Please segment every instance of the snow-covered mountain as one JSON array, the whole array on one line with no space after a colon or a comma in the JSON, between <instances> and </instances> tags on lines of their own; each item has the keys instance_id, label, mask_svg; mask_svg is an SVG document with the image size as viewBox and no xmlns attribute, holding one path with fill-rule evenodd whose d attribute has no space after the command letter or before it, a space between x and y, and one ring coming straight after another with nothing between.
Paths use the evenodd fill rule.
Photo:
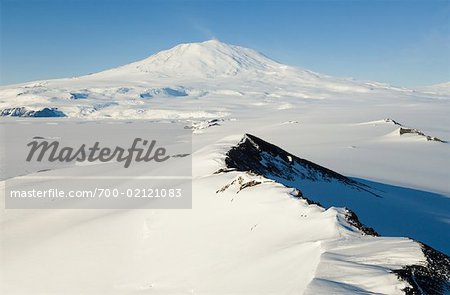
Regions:
<instances>
[{"instance_id":1,"label":"snow-covered mountain","mask_svg":"<svg viewBox=\"0 0 450 295\"><path fill-rule=\"evenodd\" d=\"M6 294L366 294L444 294L449 291L450 262L449 258L450 222L450 147L450 93L444 91L412 90L379 83L332 77L281 64L253 50L213 40L201 43L182 44L140 61L87 76L25 83L0 87L0 127L6 124L57 124L71 129L100 123L107 118L133 129L137 120L150 125L157 121L183 123L183 130L192 130L193 153L183 160L192 159L192 210L2 210L0 215L1 263L0 289ZM107 163L38 172L40 177L114 173ZM15 179L30 172L17 165L16 170L4 171L2 165L0 186L5 186L5 179ZM130 168L130 175L146 176L149 172L144 162ZM176 171L178 163L168 161L165 168ZM130 180L118 181L116 185L126 187ZM0 153L0 161L5 161L6 153ZM29 117L59 117L39 119Z\"/></svg>"},{"instance_id":2,"label":"snow-covered mountain","mask_svg":"<svg viewBox=\"0 0 450 295\"><path fill-rule=\"evenodd\" d=\"M96 75L114 74L122 75L126 73L140 72L157 77L168 77L173 78L178 77L214 79L220 77L227 77L240 75L276 73L286 68L286 66L276 62L251 49L222 43L216 40L212 40L201 43L180 44L171 49L160 52L146 59L108 71Z\"/></svg>"},{"instance_id":3,"label":"snow-covered mountain","mask_svg":"<svg viewBox=\"0 0 450 295\"><path fill-rule=\"evenodd\" d=\"M207 100L218 99L215 104L225 110L238 104L247 105L275 104L277 108L289 108L292 103L298 104L306 100L333 99L348 100L351 94L355 99L355 93L360 99L403 98L418 97L417 93L411 90L373 82L361 82L350 79L336 78L281 64L253 50L237 46L225 44L215 40L200 43L182 44L156 54L146 59L113 69L81 77L33 82L0 87L0 114L4 116L58 116L103 118L107 117L122 118L186 118L223 116L224 112L198 111L197 99ZM175 98L178 112L174 113L170 102L158 98ZM439 94L426 94L431 98L441 98ZM229 103L228 97L241 97ZM283 103L279 103L280 98L284 98ZM293 103L285 101L293 98Z\"/></svg>"}]
</instances>

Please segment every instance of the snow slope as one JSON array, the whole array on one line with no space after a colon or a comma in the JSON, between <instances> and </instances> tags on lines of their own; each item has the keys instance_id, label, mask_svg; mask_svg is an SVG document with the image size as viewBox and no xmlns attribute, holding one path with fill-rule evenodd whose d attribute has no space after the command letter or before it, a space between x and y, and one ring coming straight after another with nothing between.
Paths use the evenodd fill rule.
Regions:
<instances>
[{"instance_id":1,"label":"snow slope","mask_svg":"<svg viewBox=\"0 0 450 295\"><path fill-rule=\"evenodd\" d=\"M253 50L214 41L183 44L128 65L82 77L33 82L0 87L0 96L1 124L31 124L37 121L72 126L89 119L114 119L120 124L144 118L149 125L156 121L181 122L193 130L193 209L184 210L2 210L0 216L1 245L0 290L7 294L255 294L404 294L405 287L418 289L415 280L430 282L430 274L439 279L422 245L408 237L419 240L447 254L450 228L450 151L448 143L450 139L450 93L413 90L378 83L331 77L278 63ZM253 165L263 163L256 171L227 163L229 152L246 138L244 134L252 134L286 152L278 155L265 154L263 162L250 161ZM50 116L62 113L68 117L46 119L24 118L43 111ZM382 237L372 236L345 208L354 212L365 226L374 228ZM287 172L275 175L264 170L269 163ZM448 280L449 262L438 258L443 268L443 281ZM399 126L420 130L425 136L416 133L400 134ZM0 171L4 178L15 178L24 171ZM74 175L82 175L84 167L72 167ZM99 174L111 172L106 166L97 168ZM135 167L145 177L146 167ZM303 166L298 157L314 164ZM51 175L62 171L47 171L39 175ZM443 141L426 140L426 136L437 137ZM245 154L247 161L258 156ZM330 171L322 175L320 166Z\"/></svg>"},{"instance_id":2,"label":"snow slope","mask_svg":"<svg viewBox=\"0 0 450 295\"><path fill-rule=\"evenodd\" d=\"M346 294L350 291L401 294L408 283L400 280L392 270L400 269L406 265L427 265L419 244L406 238L382 238L367 236L347 220L347 211L341 208L323 208L296 197L293 190L263 177L242 172L215 173L217 167L226 167L211 155L232 147L236 140L221 140L206 150L195 152L193 161L204 167L201 171L195 171L193 191L193 210L10 210L2 213L2 267L5 271L2 277L2 284L9 294L25 294L31 291L38 294L60 293L71 294L132 294L142 292L161 294L182 294L186 293L209 294L262 294L286 293L327 294L331 291ZM242 188L241 182L259 181L258 185ZM33 273L23 285L20 273ZM45 272L39 269L46 264Z\"/></svg>"}]
</instances>

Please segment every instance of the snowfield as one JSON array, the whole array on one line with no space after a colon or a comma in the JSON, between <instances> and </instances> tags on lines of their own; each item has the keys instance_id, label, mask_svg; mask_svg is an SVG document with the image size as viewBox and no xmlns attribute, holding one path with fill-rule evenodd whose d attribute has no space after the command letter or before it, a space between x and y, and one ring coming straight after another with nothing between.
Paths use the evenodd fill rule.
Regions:
<instances>
[{"instance_id":1,"label":"snowfield","mask_svg":"<svg viewBox=\"0 0 450 295\"><path fill-rule=\"evenodd\" d=\"M2 209L0 216L1 245L0 288L2 294L442 294L450 292L450 168L450 91L443 85L413 90L379 83L332 77L281 64L253 50L212 40L201 43L182 44L137 62L113 69L81 77L33 82L0 87L0 128L8 124L32 124L36 121L76 128L77 124L91 124L113 120L120 124L167 122L180 122L192 130L194 152L185 159L192 159L192 209L76 210ZM87 167L78 165L61 170L39 172L39 176L62 175L82 175ZM7 172L2 164L0 172L2 192L6 181L31 173L19 167ZM100 175L113 172L108 164L97 164L91 169ZM143 162L131 170L144 177L149 174ZM178 169L169 160L166 169ZM6 155L0 152L0 158L4 163Z\"/></svg>"}]
</instances>

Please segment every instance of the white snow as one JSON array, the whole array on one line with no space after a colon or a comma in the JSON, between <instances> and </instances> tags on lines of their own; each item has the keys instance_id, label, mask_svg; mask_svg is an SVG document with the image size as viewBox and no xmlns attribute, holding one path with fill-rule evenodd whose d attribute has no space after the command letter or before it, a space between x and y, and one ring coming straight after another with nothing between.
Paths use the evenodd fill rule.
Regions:
<instances>
[{"instance_id":1,"label":"white snow","mask_svg":"<svg viewBox=\"0 0 450 295\"><path fill-rule=\"evenodd\" d=\"M214 41L183 44L128 65L83 77L32 82L0 87L0 110L21 106L33 110L56 107L70 118L39 119L50 123L67 124L75 119L115 119L120 124L126 122L121 120L146 119L184 122L193 127L193 209L187 210L4 210L0 212L1 260L0 290L5 294L332 294L401 294L406 284L390 271L407 265L426 263L418 243L400 236L417 237L412 227L393 226L392 237L373 237L364 235L346 221L344 206L371 218L384 219L380 207L367 216L373 203L361 203L348 191L325 195L326 209L292 197L293 190L269 179L240 172L213 174L224 165L225 153L247 133L251 133L300 157L389 191L393 203L384 203L388 210L405 207L406 212L419 212L427 220L433 220L444 231L422 235L431 246L443 249L449 239L450 149L447 143L426 141L398 135L398 126L384 120L389 118L445 140L450 141L450 91L413 90L377 83L332 77L280 64L253 50ZM33 124L35 118L2 118L0 123ZM240 190L239 181L258 180L261 184ZM82 165L71 168L80 176L88 166ZM0 171L8 177L18 177L20 172ZM305 191L319 191L316 186L305 186ZM99 174L107 172L106 166L97 170ZM145 176L145 167L136 167ZM409 198L407 192L416 192Z\"/></svg>"}]
</instances>

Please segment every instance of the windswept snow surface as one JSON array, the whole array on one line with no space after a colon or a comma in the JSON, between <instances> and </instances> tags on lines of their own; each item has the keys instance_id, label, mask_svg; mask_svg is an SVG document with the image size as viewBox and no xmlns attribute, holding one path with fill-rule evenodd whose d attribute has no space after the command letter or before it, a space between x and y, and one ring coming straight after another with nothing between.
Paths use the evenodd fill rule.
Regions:
<instances>
[{"instance_id":1,"label":"windswept snow surface","mask_svg":"<svg viewBox=\"0 0 450 295\"><path fill-rule=\"evenodd\" d=\"M327 294L332 290L346 294L349 290L401 295L407 283L399 280L392 270L399 269L406 265L425 265L425 258L418 243L405 238L378 238L364 235L346 220L346 211L340 207L325 209L294 197L295 190L259 176L253 176L243 172L215 173L217 167L224 167L216 158L235 143L234 139L220 141L194 153L192 160L203 168L193 174L193 210L5 210L2 215L2 285L9 294L27 294L32 290L36 294L132 294L143 292L162 294L271 294L288 293ZM239 182L260 181L259 185L242 189ZM24 273L33 275L27 276L27 284L22 284Z\"/></svg>"},{"instance_id":2,"label":"windswept snow surface","mask_svg":"<svg viewBox=\"0 0 450 295\"><path fill-rule=\"evenodd\" d=\"M31 124L36 120L47 120L53 124L76 124L77 120L112 119L124 124L133 119L144 119L150 124L156 121L181 122L193 131L193 191L192 210L2 210L0 217L1 244L0 289L2 294L400 294L410 285L392 272L408 265L427 265L421 245L408 237L419 240L447 254L450 228L450 151L448 143L427 140L417 134L400 135L396 122L447 142L450 138L450 93L413 90L378 83L331 77L278 63L252 50L213 40L201 43L183 44L129 65L82 77L24 83L0 88L0 110L19 108L24 112L37 112L46 108L63 113L67 117L44 119L16 117L1 118L2 123ZM354 190L295 179L290 183L271 177L240 171L225 171L227 152L239 143L247 132L290 152L287 162L297 156L328 168L370 187L382 197L356 194ZM354 211L363 223L379 232L381 237L366 235L347 219L348 213L344 207ZM320 201L324 207L312 204L297 196L294 186L312 201ZM20 176L23 171L0 171L4 179ZM83 167L72 167L71 175L81 175ZM145 176L145 167L138 165L137 170ZM61 171L49 171L38 174L44 176Z\"/></svg>"}]
</instances>

